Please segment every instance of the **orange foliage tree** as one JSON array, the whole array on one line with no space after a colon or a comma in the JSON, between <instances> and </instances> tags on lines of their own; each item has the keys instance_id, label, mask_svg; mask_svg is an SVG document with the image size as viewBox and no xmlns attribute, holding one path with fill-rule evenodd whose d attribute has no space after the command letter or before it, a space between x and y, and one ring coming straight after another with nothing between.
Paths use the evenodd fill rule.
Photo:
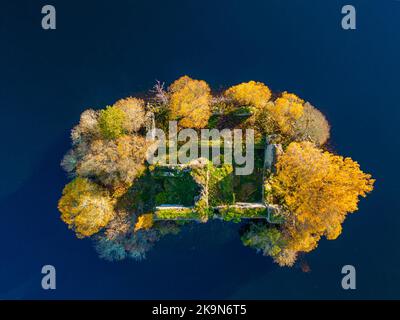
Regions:
<instances>
[{"instance_id":1,"label":"orange foliage tree","mask_svg":"<svg viewBox=\"0 0 400 320\"><path fill-rule=\"evenodd\" d=\"M141 229L146 229L144 230L150 229L153 225L154 221L153 220L153 215L151 214L144 214L140 216L139 216L134 228L134 230L135 232Z\"/></svg>"},{"instance_id":2,"label":"orange foliage tree","mask_svg":"<svg viewBox=\"0 0 400 320\"><path fill-rule=\"evenodd\" d=\"M174 82L169 88L169 92L170 96L169 103L170 114L172 119L176 119L181 127L192 128L202 128L207 125L211 112L211 91L207 83L202 80L194 80L187 76L183 76Z\"/></svg>"},{"instance_id":3,"label":"orange foliage tree","mask_svg":"<svg viewBox=\"0 0 400 320\"><path fill-rule=\"evenodd\" d=\"M252 106L259 109L265 107L267 103L271 97L271 91L264 83L252 81L247 82L239 84L232 87L225 91L224 95L228 98L231 99L242 106Z\"/></svg>"},{"instance_id":4,"label":"orange foliage tree","mask_svg":"<svg viewBox=\"0 0 400 320\"><path fill-rule=\"evenodd\" d=\"M280 257L277 257L278 263L280 258L284 259L292 253L301 251L306 252L313 250L316 246L321 236L325 236L329 239L335 239L341 234L341 225L345 218L347 213L356 211L360 196L365 197L368 192L372 191L374 181L371 176L361 171L358 163L349 158L344 158L319 149L309 142L293 142L288 147L285 153L280 156L277 163L277 172L271 183L273 192L288 209L288 214L283 229L287 244Z\"/></svg>"},{"instance_id":5,"label":"orange foliage tree","mask_svg":"<svg viewBox=\"0 0 400 320\"><path fill-rule=\"evenodd\" d=\"M294 135L294 127L297 120L302 116L303 112L303 107L304 101L295 95L290 93L284 92L280 97L276 99L274 103L267 104L267 109L268 113L272 120L271 124L272 126L271 131L280 133L284 135Z\"/></svg>"}]
</instances>

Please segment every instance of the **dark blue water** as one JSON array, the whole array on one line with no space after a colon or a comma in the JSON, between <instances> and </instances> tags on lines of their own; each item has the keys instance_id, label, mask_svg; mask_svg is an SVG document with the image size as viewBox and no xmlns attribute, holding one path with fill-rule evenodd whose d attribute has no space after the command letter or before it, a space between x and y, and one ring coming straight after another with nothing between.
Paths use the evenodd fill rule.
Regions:
<instances>
[{"instance_id":1,"label":"dark blue water","mask_svg":"<svg viewBox=\"0 0 400 320\"><path fill-rule=\"evenodd\" d=\"M340 27L341 7L349 1L294 0L254 1L50 1L57 8L57 31L41 30L41 7L48 2L16 0L0 3L0 101L1 115L0 244L0 298L20 299L29 298L255 298L259 299L288 298L400 298L400 267L399 142L400 2L393 0L350 1L357 8L357 30L345 31ZM92 107L102 108L120 98L150 89L156 78L169 83L184 74L207 81L216 88L254 79L265 82L275 91L288 90L311 102L326 114L332 126L332 145L337 152L358 160L364 170L377 178L375 191L361 202L359 211L346 220L342 234L337 241L321 241L318 249L306 256L312 272L303 274L298 268L279 268L268 259L241 245L235 224L210 223L186 229L179 235L162 239L143 262L128 261L111 263L99 260L90 240L78 240L60 220L56 206L63 186L68 180L59 167L59 162L69 146L69 132L83 110ZM357 271L357 290L343 291L340 286L342 265L353 264ZM46 264L54 265L57 270L57 289L52 291L41 290L41 267Z\"/></svg>"}]
</instances>

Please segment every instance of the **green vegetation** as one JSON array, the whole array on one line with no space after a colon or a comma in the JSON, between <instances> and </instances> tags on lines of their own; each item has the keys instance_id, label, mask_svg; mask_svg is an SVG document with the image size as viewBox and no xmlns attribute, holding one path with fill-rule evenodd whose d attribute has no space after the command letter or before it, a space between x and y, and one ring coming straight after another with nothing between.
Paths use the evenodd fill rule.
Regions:
<instances>
[{"instance_id":1,"label":"green vegetation","mask_svg":"<svg viewBox=\"0 0 400 320\"><path fill-rule=\"evenodd\" d=\"M165 219L169 220L170 218L171 220L178 219L176 220L183 219L192 219L196 220L200 218L199 214L194 210L190 208L180 208L178 209L164 209L156 211L156 219Z\"/></svg>"},{"instance_id":2,"label":"green vegetation","mask_svg":"<svg viewBox=\"0 0 400 320\"><path fill-rule=\"evenodd\" d=\"M191 206L194 205L194 199L198 193L199 189L189 172L179 172L182 174L179 176L170 176L158 177L153 181L159 184L162 190L161 192L157 194L155 199L156 205L167 204L175 204L187 206Z\"/></svg>"},{"instance_id":3,"label":"green vegetation","mask_svg":"<svg viewBox=\"0 0 400 320\"><path fill-rule=\"evenodd\" d=\"M242 242L246 246L252 247L262 252L266 255L274 257L280 253L285 245L285 242L280 232L277 228L268 226L264 223L256 223L247 226L247 230L244 231L241 237Z\"/></svg>"},{"instance_id":4,"label":"green vegetation","mask_svg":"<svg viewBox=\"0 0 400 320\"><path fill-rule=\"evenodd\" d=\"M126 116L123 111L115 107L108 106L105 110L100 110L99 123L100 131L105 139L114 139L120 137L124 132L124 124L126 120Z\"/></svg>"},{"instance_id":5,"label":"green vegetation","mask_svg":"<svg viewBox=\"0 0 400 320\"><path fill-rule=\"evenodd\" d=\"M209 206L216 206L226 204L233 204L235 201L235 197L233 191L233 169L232 165L225 164L220 167L214 167L211 163L208 168L209 170L209 181L208 185L209 191Z\"/></svg>"},{"instance_id":6,"label":"green vegetation","mask_svg":"<svg viewBox=\"0 0 400 320\"><path fill-rule=\"evenodd\" d=\"M233 206L226 206L228 207L219 209L219 213L221 216L223 220L228 221L236 222L237 223L242 221L242 219L261 218L266 218L267 216L267 209L265 208L240 208Z\"/></svg>"},{"instance_id":7,"label":"green vegetation","mask_svg":"<svg viewBox=\"0 0 400 320\"><path fill-rule=\"evenodd\" d=\"M272 224L283 224L286 220L287 217L286 217L284 213L276 212L271 212L267 215L268 219L267 218L268 222Z\"/></svg>"}]
</instances>

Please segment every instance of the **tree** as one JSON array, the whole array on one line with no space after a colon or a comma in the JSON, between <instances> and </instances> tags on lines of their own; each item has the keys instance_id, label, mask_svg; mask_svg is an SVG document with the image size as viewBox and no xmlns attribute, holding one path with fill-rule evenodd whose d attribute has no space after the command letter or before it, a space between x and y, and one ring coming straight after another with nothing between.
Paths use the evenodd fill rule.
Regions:
<instances>
[{"instance_id":1,"label":"tree","mask_svg":"<svg viewBox=\"0 0 400 320\"><path fill-rule=\"evenodd\" d=\"M95 236L95 247L100 257L110 261L121 260L127 258L131 258L137 260L141 260L145 258L147 253L154 245L158 241L164 236L168 234L177 234L180 230L177 224L172 222L157 222L157 227L156 225L150 229L147 230L143 229L139 230L128 235L111 239L104 235L100 234Z\"/></svg>"},{"instance_id":2,"label":"tree","mask_svg":"<svg viewBox=\"0 0 400 320\"><path fill-rule=\"evenodd\" d=\"M105 236L99 236L95 238L95 248L100 258L109 261L120 261L125 259L128 255L128 254L125 248L125 242L119 239L110 239Z\"/></svg>"},{"instance_id":3,"label":"tree","mask_svg":"<svg viewBox=\"0 0 400 320\"><path fill-rule=\"evenodd\" d=\"M234 101L224 95L217 95L219 96L214 96L212 99L212 110L213 114L217 115L228 114L234 111L235 111L236 107Z\"/></svg>"},{"instance_id":4,"label":"tree","mask_svg":"<svg viewBox=\"0 0 400 320\"><path fill-rule=\"evenodd\" d=\"M72 141L74 145L80 143L84 141L88 141L99 137L100 135L99 127L98 123L99 113L93 109L89 109L84 111L81 115L79 124L72 129L71 134Z\"/></svg>"},{"instance_id":5,"label":"tree","mask_svg":"<svg viewBox=\"0 0 400 320\"><path fill-rule=\"evenodd\" d=\"M134 229L135 232L142 229L146 230L151 228L152 227L154 223L152 214L144 214L139 216Z\"/></svg>"},{"instance_id":6,"label":"tree","mask_svg":"<svg viewBox=\"0 0 400 320\"><path fill-rule=\"evenodd\" d=\"M296 122L301 116L303 113L303 107L304 101L298 97L294 94L283 92L281 97L277 98L274 103L267 104L267 114L270 118L267 122L268 127L269 125L268 131L275 133L279 133L283 135L290 136L294 136L294 126Z\"/></svg>"},{"instance_id":7,"label":"tree","mask_svg":"<svg viewBox=\"0 0 400 320\"><path fill-rule=\"evenodd\" d=\"M162 84L160 81L156 80L156 82L151 91L150 89L150 92L154 95L153 99L154 103L158 106L162 106L167 105L169 101L169 97L167 92L164 88L164 81Z\"/></svg>"},{"instance_id":8,"label":"tree","mask_svg":"<svg viewBox=\"0 0 400 320\"><path fill-rule=\"evenodd\" d=\"M115 188L124 185L128 186L132 183L133 179L139 175L144 169L144 163L148 147L151 142L147 141L144 137L137 135L124 135L112 140L95 140L89 145L88 150L83 157L79 161L76 167L76 172L79 176L86 177L93 177L100 181L103 185Z\"/></svg>"},{"instance_id":9,"label":"tree","mask_svg":"<svg viewBox=\"0 0 400 320\"><path fill-rule=\"evenodd\" d=\"M360 196L365 197L368 192L372 191L374 181L371 176L361 171L358 163L349 158L344 158L319 149L309 142L293 142L288 147L285 153L280 156L276 166L277 172L271 183L273 192L284 206L290 211L283 227L283 233L287 243L286 249L295 252L303 251L308 252L315 248L321 236L325 236L329 239L334 239L338 237L341 231L341 225L348 213L356 211Z\"/></svg>"},{"instance_id":10,"label":"tree","mask_svg":"<svg viewBox=\"0 0 400 320\"><path fill-rule=\"evenodd\" d=\"M282 266L293 266L297 257L297 251L288 248L287 239L281 230L274 226L272 227L267 224L251 223L244 232L241 238L244 245L254 248L259 251L263 252L264 255L272 257L275 262Z\"/></svg>"},{"instance_id":11,"label":"tree","mask_svg":"<svg viewBox=\"0 0 400 320\"><path fill-rule=\"evenodd\" d=\"M265 224L258 224L252 223L246 231L241 238L242 241L245 246L249 246L261 251L266 255L274 257L278 255L282 250L285 244L285 242L280 231L274 227L270 227Z\"/></svg>"},{"instance_id":12,"label":"tree","mask_svg":"<svg viewBox=\"0 0 400 320\"><path fill-rule=\"evenodd\" d=\"M65 154L61 162L61 166L69 175L73 177L74 176L74 172L76 168L76 166L78 162L77 155L73 148Z\"/></svg>"},{"instance_id":13,"label":"tree","mask_svg":"<svg viewBox=\"0 0 400 320\"><path fill-rule=\"evenodd\" d=\"M106 227L104 234L109 240L115 240L126 236L131 229L131 217L129 213L125 210L117 209L115 209L115 215L113 219L109 223Z\"/></svg>"},{"instance_id":14,"label":"tree","mask_svg":"<svg viewBox=\"0 0 400 320\"><path fill-rule=\"evenodd\" d=\"M252 106L259 109L264 108L271 97L271 91L264 83L252 81L247 82L239 84L232 87L225 91L224 95L228 98L233 100L240 106Z\"/></svg>"},{"instance_id":15,"label":"tree","mask_svg":"<svg viewBox=\"0 0 400 320\"><path fill-rule=\"evenodd\" d=\"M122 127L125 132L130 133L136 132L142 127L143 127L147 119L145 109L145 102L141 99L131 97L126 98L118 100L113 106L115 108L120 110L124 112L125 116L125 120Z\"/></svg>"},{"instance_id":16,"label":"tree","mask_svg":"<svg viewBox=\"0 0 400 320\"><path fill-rule=\"evenodd\" d=\"M309 141L314 143L319 146L324 145L329 138L330 134L330 127L328 122L323 114L317 109L307 102L303 107L304 107L302 115L295 121L294 126L294 136L293 138L297 141Z\"/></svg>"},{"instance_id":17,"label":"tree","mask_svg":"<svg viewBox=\"0 0 400 320\"><path fill-rule=\"evenodd\" d=\"M264 108L256 109L253 115L246 120L246 127L254 128L255 132L256 139L259 140L259 139L269 135L276 134L276 124L273 119L269 110L273 106L273 102L269 101Z\"/></svg>"},{"instance_id":18,"label":"tree","mask_svg":"<svg viewBox=\"0 0 400 320\"><path fill-rule=\"evenodd\" d=\"M278 254L273 257L274 261L282 267L285 266L292 267L296 261L298 253L295 251L288 249L282 249Z\"/></svg>"},{"instance_id":19,"label":"tree","mask_svg":"<svg viewBox=\"0 0 400 320\"><path fill-rule=\"evenodd\" d=\"M72 176L75 176L74 172L78 163L83 156L87 153L89 144L94 140L102 138L100 131L99 124L99 112L91 109L83 111L81 115L79 124L74 127L71 131L71 136L73 148L66 153L61 163L62 168Z\"/></svg>"},{"instance_id":20,"label":"tree","mask_svg":"<svg viewBox=\"0 0 400 320\"><path fill-rule=\"evenodd\" d=\"M246 122L246 127L254 127L257 139L267 136L274 137L274 142L286 145L291 142L298 140L302 141L302 136L306 137L304 140L317 130L308 120L315 115L302 118L304 110L304 101L295 95L285 92L283 92L274 102L270 101L262 108L256 109L254 113ZM310 128L304 124L303 123L310 124ZM321 132L316 132L315 135L319 134ZM314 134L311 138L315 138Z\"/></svg>"},{"instance_id":21,"label":"tree","mask_svg":"<svg viewBox=\"0 0 400 320\"><path fill-rule=\"evenodd\" d=\"M190 128L202 128L206 126L211 113L211 95L209 86L205 81L199 80L194 80L187 76L183 76L174 82L169 88L170 97L169 102L170 114L172 118L178 120L178 124L183 127Z\"/></svg>"},{"instance_id":22,"label":"tree","mask_svg":"<svg viewBox=\"0 0 400 320\"><path fill-rule=\"evenodd\" d=\"M114 216L113 202L109 194L105 189L85 178L78 177L65 186L62 196L58 204L58 208L61 213L61 218L68 226L74 230L79 238L88 237L98 232L109 223L109 222Z\"/></svg>"},{"instance_id":23,"label":"tree","mask_svg":"<svg viewBox=\"0 0 400 320\"><path fill-rule=\"evenodd\" d=\"M117 181L115 176L109 177L112 179L105 179L106 173L111 171L112 163L114 160L118 162L116 168L122 176L119 180L126 182L136 174L132 172L138 168L134 163L137 159L143 165L147 145L142 137L136 134L146 123L148 119L145 109L143 100L130 97L129 98L118 100L113 106L109 106L105 109L98 112L91 109L84 111L81 115L79 124L73 128L71 135L73 143L73 147L64 157L60 165L73 177L77 174L81 174L86 177L95 177L100 176L100 181L105 184L109 184L108 180ZM132 164L132 168L127 168L123 170L125 160L127 166ZM129 153L133 154L133 159L128 161ZM99 168L94 167L99 164ZM131 137L127 138L128 133ZM100 152L104 152L103 156ZM137 154L134 152L141 152Z\"/></svg>"},{"instance_id":24,"label":"tree","mask_svg":"<svg viewBox=\"0 0 400 320\"><path fill-rule=\"evenodd\" d=\"M103 137L107 139L115 139L123 135L126 131L124 126L128 120L126 115L124 111L117 107L107 106L105 110L100 111L99 121L99 125L100 131Z\"/></svg>"}]
</instances>

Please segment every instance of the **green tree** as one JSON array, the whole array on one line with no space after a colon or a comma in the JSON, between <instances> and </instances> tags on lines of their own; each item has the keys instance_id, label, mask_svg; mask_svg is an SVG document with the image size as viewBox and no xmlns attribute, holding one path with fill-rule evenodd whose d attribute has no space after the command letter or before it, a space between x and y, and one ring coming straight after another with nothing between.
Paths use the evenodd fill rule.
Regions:
<instances>
[{"instance_id":1,"label":"green tree","mask_svg":"<svg viewBox=\"0 0 400 320\"><path fill-rule=\"evenodd\" d=\"M125 131L124 126L127 120L125 112L121 108L115 107L107 106L105 110L100 110L99 123L100 131L104 138L109 139L114 139L119 137L123 135Z\"/></svg>"},{"instance_id":2,"label":"green tree","mask_svg":"<svg viewBox=\"0 0 400 320\"><path fill-rule=\"evenodd\" d=\"M252 247L263 252L263 254L274 257L278 255L282 250L285 245L284 239L281 233L277 228L269 226L265 224L256 224L252 223L246 231L242 236L241 239L244 245L247 246Z\"/></svg>"}]
</instances>

